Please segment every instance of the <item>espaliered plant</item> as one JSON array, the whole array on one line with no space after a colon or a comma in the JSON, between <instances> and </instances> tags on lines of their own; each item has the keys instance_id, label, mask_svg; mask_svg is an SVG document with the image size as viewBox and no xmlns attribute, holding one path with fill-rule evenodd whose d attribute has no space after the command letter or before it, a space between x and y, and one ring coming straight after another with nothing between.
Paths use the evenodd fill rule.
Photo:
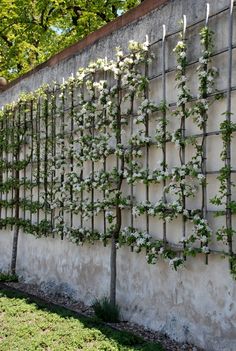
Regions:
<instances>
[{"instance_id":1,"label":"espaliered plant","mask_svg":"<svg viewBox=\"0 0 236 351\"><path fill-rule=\"evenodd\" d=\"M69 240L79 245L98 242L111 243L111 274L110 301L115 305L116 295L116 254L119 247L126 245L136 252L145 251L147 263L154 264L162 257L176 270L189 257L198 253L211 254L209 244L213 233L207 221L206 180L206 136L209 106L216 99L208 96L214 91L214 81L217 71L210 65L213 48L213 34L207 26L200 31L202 51L198 66L199 94L197 101L192 98L188 85L187 43L184 30L174 50L177 61L176 75L177 103L172 112L166 102L156 103L149 98L148 66L151 60L148 42L141 44L133 41L129 42L129 52L126 56L119 47L116 52L116 60L101 59L78 71L77 75L52 88L47 85L35 92L23 96L15 103L4 107L1 118L0 151L1 155L0 170L0 222L1 228L15 227L14 253L12 266L14 274L16 258L17 238L19 230L38 236L51 236ZM183 238L175 245L166 236L161 240L154 239L149 230L149 219L153 216L167 224L181 217ZM156 168L151 168L147 162L151 145L165 154L167 142L177 149L179 160L171 169L164 158ZM227 180L231 169L225 166L220 171L220 193L211 201L218 205L226 205ZM223 144L222 161L226 159L226 147L236 128L234 123L226 121L221 124ZM202 133L201 139L186 135L186 121L191 119ZM198 191L202 191L202 206L189 210L187 206L188 200L194 197ZM160 199L154 203L149 198L149 186L155 184L162 189ZM145 187L146 199L140 203L134 196L137 183ZM218 239L230 241L233 234L223 227L217 233ZM137 217L146 218L146 229L142 230L135 225ZM155 136L149 136L149 122L156 118ZM124 226L123 211L130 212L130 225ZM167 129L172 118L178 125L177 129L171 132ZM190 144L194 150L191 158L186 159L186 151ZM230 257L233 273L235 270L235 257L231 251ZM97 222L103 222L103 230L97 230ZM235 202L231 201L231 211L235 211ZM123 191L128 186L130 193ZM187 229L191 224L192 230Z\"/></svg>"},{"instance_id":2,"label":"espaliered plant","mask_svg":"<svg viewBox=\"0 0 236 351\"><path fill-rule=\"evenodd\" d=\"M216 216L222 216L225 212L221 207L227 209L227 198L228 190L227 183L229 178L231 179L230 174L231 176L232 167L226 164L228 143L231 142L234 132L236 132L236 123L230 121L224 120L220 125L220 129L222 137L223 147L221 153L221 159L224 163L224 166L221 167L220 172L218 179L220 183L219 193L215 197L211 199L212 204L216 205L216 206L221 208L216 214ZM232 243L233 237L236 233L236 231L232 228L228 228L225 226L223 226L217 230L216 234L217 240L230 247L228 253L225 252L224 254L229 257L231 273L236 277L236 256L232 249ZM236 213L236 202L232 199L229 204L230 215ZM231 187L235 187L235 183L231 181Z\"/></svg>"}]
</instances>

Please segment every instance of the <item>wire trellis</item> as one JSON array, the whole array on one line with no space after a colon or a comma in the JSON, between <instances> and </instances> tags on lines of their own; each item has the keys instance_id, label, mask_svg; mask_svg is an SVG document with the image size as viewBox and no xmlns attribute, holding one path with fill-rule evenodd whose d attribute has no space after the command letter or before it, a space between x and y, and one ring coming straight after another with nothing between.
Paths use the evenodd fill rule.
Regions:
<instances>
[{"instance_id":1,"label":"wire trellis","mask_svg":"<svg viewBox=\"0 0 236 351\"><path fill-rule=\"evenodd\" d=\"M85 83L87 78L85 76L83 88L79 87L75 84L70 84L67 92L64 83L62 90L54 87L52 91L48 87L46 94L35 101L22 102L10 112L6 111L3 118L0 122L0 127L2 134L2 145L0 145L0 156L5 168L0 169L0 182L3 184L14 178L14 182L5 190L0 190L0 219L14 218L17 228L19 228L19 219L24 221L29 220L30 224L39 226L41 221L50 222L50 230L54 233L56 222L56 214L59 213L62 224L75 228L76 216L80 216L80 229L89 224L84 219L84 208L86 191L81 187L79 201L76 205L78 209L75 213L72 207L68 208L64 199L64 193L68 174L77 173L80 183L84 184L87 176L84 165L90 162L91 172L91 183L93 184L97 168L95 159L84 161L83 149L79 149L79 161L74 157L72 152L67 158L66 153L67 143L74 150L77 144L76 135L81 143L84 133L81 127L85 124L84 119L78 122L77 116L81 106L81 99L85 100L86 90ZM210 21L220 14L225 14L229 12L228 46L213 53L212 58L227 52L228 60L227 88L210 94L206 93L191 98L190 103L203 99L210 99L218 94L226 95L226 119L227 123L232 123L232 93L236 88L232 86L233 56L233 51L236 47L233 40L234 1L230 0L230 6L210 16L210 8L207 4L206 18L188 26L184 15L182 38L186 44L188 29L203 23L206 27L210 27ZM167 145L174 142L168 137L167 112L167 104L170 110L176 108L177 102L167 103L167 74L175 71L175 67L167 67L167 53L166 46L169 39L180 31L167 34L164 25L162 39L149 44L147 53L149 57L151 47L160 42L162 67L160 73L149 76L149 62L145 60L144 73L145 78L150 84L154 79L156 84L160 84L161 88L162 108L161 113L163 124L162 164L164 173L168 171L167 158ZM204 114L203 130L196 134L189 133L186 127L186 104L181 104L183 114L180 120L181 139L185 141L189 137L201 139L202 151L201 172L207 180L208 175L220 175L220 170L208 171L207 148L209 144L209 136L222 136L222 130L210 131L208 127L208 114ZM236 173L232 166L232 146L231 138L227 143L227 152L225 165L229 171L227 181L226 208L221 211L221 215L225 215L226 221L228 251L230 258L235 255L233 250L232 201L232 174ZM208 195L207 181L201 184L201 215L203 219L207 219L209 213L216 211L208 208ZM93 234L96 230L95 210L97 201L95 189L92 185L89 191L91 203L90 228ZM135 185L131 182L129 186L130 205L125 207L130 213L129 221L131 229L135 229L134 202ZM135 105L135 95L131 94L129 102L129 136L132 140L134 133ZM156 145L156 141L152 140L143 146L144 156L144 169L149 175L150 165L150 147ZM121 106L121 99L122 95L121 80L117 80L117 123L122 130L121 119L122 115ZM164 216L162 226L162 238L165 245L176 246L169 239L167 223ZM144 124L145 137L150 138L151 114L146 112ZM56 186L63 190L59 206L52 205L54 198L54 190ZM184 142L180 148L179 159L181 167L186 164L186 146ZM102 225L105 238L108 231L106 205L102 210ZM93 140L97 137L95 113L92 117L92 125L88 132ZM163 200L167 206L166 188L167 184L165 177L160 187ZM25 162L21 169L9 170L9 164L21 160ZM187 235L186 215L182 214L182 234L185 239ZM116 168L120 173L124 167L122 157L116 156ZM150 204L150 186L148 181L145 185L145 202ZM71 184L69 191L70 203L78 202L78 196L73 193L73 188ZM147 210L145 216L145 231L150 234L150 216ZM108 158L104 155L102 159L102 169L106 174L108 167ZM122 209L117 204L111 208L117 216L121 216ZM188 203L183 191L182 196L183 210L188 210ZM199 61L195 60L186 65L183 75L187 74L187 70ZM63 161L62 167L57 166L58 146L60 155ZM121 134L116 133L116 146L122 143ZM149 100L149 86L144 91L144 100ZM133 146L132 145L123 145L123 150L131 150L132 156ZM15 148L13 156L10 146L19 143L19 149ZM107 195L103 188L100 195L105 200ZM105 121L109 118L103 110L102 117ZM104 72L103 79L108 82L108 73ZM7 202L12 201L11 211L9 212ZM15 133L15 129L22 130L22 135ZM36 210L32 211L33 204L36 204ZM104 125L104 134L108 128ZM175 248L181 251L181 245ZM64 238L63 230L60 239ZM22 213L18 210L22 205ZM36 212L36 220L32 213ZM59 180L56 174L60 172ZM131 178L135 175L131 171ZM208 263L208 254L205 261ZM28 205L32 210L27 210ZM5 214L3 212L5 202ZM68 219L65 213L69 213ZM207 72L208 66L204 68Z\"/></svg>"}]
</instances>

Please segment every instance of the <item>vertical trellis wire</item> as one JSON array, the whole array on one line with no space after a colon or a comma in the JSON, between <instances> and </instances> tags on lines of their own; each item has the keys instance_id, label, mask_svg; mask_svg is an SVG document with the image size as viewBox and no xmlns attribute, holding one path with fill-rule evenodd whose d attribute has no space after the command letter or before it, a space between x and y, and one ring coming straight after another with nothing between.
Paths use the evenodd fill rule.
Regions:
<instances>
[{"instance_id":1,"label":"vertical trellis wire","mask_svg":"<svg viewBox=\"0 0 236 351\"><path fill-rule=\"evenodd\" d=\"M37 174L36 178L37 186L37 225L39 225L40 217L40 205L39 207L40 201L40 185L41 181L40 176L40 166L41 162L40 157L40 143L41 125L40 121L41 115L41 100L39 96L37 103L36 120L36 144L37 152L36 150L37 156Z\"/></svg>"},{"instance_id":2,"label":"vertical trellis wire","mask_svg":"<svg viewBox=\"0 0 236 351\"><path fill-rule=\"evenodd\" d=\"M14 150L15 150L16 144L15 136L18 132L17 130L17 126L15 126L15 109L12 115L12 120L10 121L12 130L11 139L14 146ZM13 150L8 150L8 154L9 152L11 155L10 161L11 167L11 173L12 181L14 178L14 167L13 165L15 161L12 157L13 155ZM11 218L15 217L14 216L14 205L13 207L14 199L14 195L15 191L14 186L12 186L11 197L12 206L11 207ZM17 115L20 115L21 111L21 106L20 104L19 109ZM13 229L13 225L11 225L11 230ZM15 205L16 207L16 204Z\"/></svg>"},{"instance_id":3,"label":"vertical trellis wire","mask_svg":"<svg viewBox=\"0 0 236 351\"><path fill-rule=\"evenodd\" d=\"M23 140L23 160L26 161L26 151L27 135L26 130L27 132L27 106L28 106L27 102L25 102L24 107L24 113L23 122L21 128L22 128L23 136L21 137L25 138ZM23 218L25 221L26 215L26 202L25 204L26 198L26 164L24 165L23 174L23 179L24 177L23 184L23 201L24 199L23 206Z\"/></svg>"},{"instance_id":4,"label":"vertical trellis wire","mask_svg":"<svg viewBox=\"0 0 236 351\"><path fill-rule=\"evenodd\" d=\"M131 99L130 117L130 136L132 140L134 125L134 119L133 115L134 111L133 106L134 108L134 95L132 92ZM130 187L131 201L131 219L130 217L131 223L131 228L134 228L134 216L133 212L134 198L134 188L133 181L132 179ZM133 147L131 143L131 162L133 162L133 156L132 151L133 153ZM132 171L131 177L133 180L133 174L132 165L131 168L131 173Z\"/></svg>"},{"instance_id":5,"label":"vertical trellis wire","mask_svg":"<svg viewBox=\"0 0 236 351\"><path fill-rule=\"evenodd\" d=\"M32 215L33 197L33 184L34 178L33 180L34 164L35 157L34 152L34 103L33 98L30 102L30 120L31 138L31 155L30 174L30 184L31 182L30 189L30 202L31 204L30 209L31 207L30 214L30 222L32 225Z\"/></svg>"},{"instance_id":6,"label":"vertical trellis wire","mask_svg":"<svg viewBox=\"0 0 236 351\"><path fill-rule=\"evenodd\" d=\"M183 113L181 119L181 133L182 145L180 149L180 156L181 166L185 165L185 155L185 148L186 130L185 115L185 111L186 107L185 104L182 104L182 111ZM187 41L186 40L186 32L187 22L186 15L184 15L183 18L183 32L182 30L183 42ZM183 236L185 239L186 235L186 219L184 215L182 217L182 224ZM186 198L182 189L182 199L183 211L186 207ZM186 68L184 68L183 76L184 75L186 74Z\"/></svg>"},{"instance_id":7,"label":"vertical trellis wire","mask_svg":"<svg viewBox=\"0 0 236 351\"><path fill-rule=\"evenodd\" d=\"M146 171L148 175L149 169L149 143L147 143L146 146L145 154L146 164ZM148 113L146 113L145 118L145 136L148 137L149 137L149 117ZM148 79L149 79L149 70L148 61L149 53L149 49L148 47L147 55L147 59L145 63L145 78ZM149 215L147 211L146 213L146 230L148 234L149 232ZM146 201L148 204L149 200L149 185L147 181L146 186ZM147 85L146 89L145 87L144 95L145 99L148 99L149 97L149 85ZM148 43L148 36L146 39Z\"/></svg>"},{"instance_id":8,"label":"vertical trellis wire","mask_svg":"<svg viewBox=\"0 0 236 351\"><path fill-rule=\"evenodd\" d=\"M44 215L45 221L47 221L48 203L48 117L49 109L48 104L49 98L49 94L47 91L46 94L44 97L44 117L45 133L44 152L44 213L45 211Z\"/></svg>"},{"instance_id":9,"label":"vertical trellis wire","mask_svg":"<svg viewBox=\"0 0 236 351\"><path fill-rule=\"evenodd\" d=\"M162 146L163 166L163 170L165 173L166 169L166 27L164 24L163 26L162 48L162 95L163 109L162 113L163 123L163 135ZM167 234L166 221L164 216L163 223L163 241L165 245L167 241ZM166 181L164 177L163 184L163 200L165 204L166 202L166 192L165 194Z\"/></svg>"},{"instance_id":10,"label":"vertical trellis wire","mask_svg":"<svg viewBox=\"0 0 236 351\"><path fill-rule=\"evenodd\" d=\"M207 183L206 179L207 175L207 125L208 115L206 111L205 111L203 115L203 122L202 135L203 133L202 140L202 154L201 171L205 178L204 177L205 181L202 184L202 206L201 210L202 214L202 218L206 219L207 215ZM209 18L210 5L207 3L206 8L206 20L205 24L206 28L208 28ZM207 89L203 92L202 97L203 99L207 99ZM207 74L208 69L208 65L204 63L204 70ZM208 254L206 254L205 259L206 264L208 264ZM207 47L204 48L204 50L208 50L208 41L207 43Z\"/></svg>"},{"instance_id":11,"label":"vertical trellis wire","mask_svg":"<svg viewBox=\"0 0 236 351\"><path fill-rule=\"evenodd\" d=\"M22 133L20 136L21 130L21 123L25 120L23 116L23 121L21 121L21 117L23 104L22 105L20 104L18 108L17 115L13 114L13 133L15 137L15 145L14 149L15 155L15 159L16 165L20 159L20 155L21 151L20 144L20 140L22 137ZM21 187L20 176L20 168L16 166L15 171L15 177L16 181L15 192L15 217L16 223L19 219L19 211ZM16 227L19 228L19 224L17 222ZM14 131L14 128L16 128L16 131Z\"/></svg>"},{"instance_id":12,"label":"vertical trellis wire","mask_svg":"<svg viewBox=\"0 0 236 351\"><path fill-rule=\"evenodd\" d=\"M74 86L72 82L71 86L71 90L70 94L71 98L70 121L70 143L72 151L70 157L70 170L72 174L74 171L74 130ZM70 213L70 226L72 229L73 225L73 210L71 210ZM73 202L73 186L71 186L70 189L70 197L71 205Z\"/></svg>"},{"instance_id":13,"label":"vertical trellis wire","mask_svg":"<svg viewBox=\"0 0 236 351\"><path fill-rule=\"evenodd\" d=\"M5 182L9 181L8 180L8 163L9 157L8 159L9 153L9 115L11 114L7 114L6 117L6 138L5 155L6 168L5 177ZM7 204L8 200L8 193L5 189L5 199L6 203L5 210L5 218L7 218L8 212Z\"/></svg>"},{"instance_id":14,"label":"vertical trellis wire","mask_svg":"<svg viewBox=\"0 0 236 351\"><path fill-rule=\"evenodd\" d=\"M13 186L15 190L14 203L15 201L15 209L14 220L15 224L13 238L12 256L11 263L11 271L14 275L15 273L16 264L17 254L16 256L18 242L19 230L19 212L20 190L20 172L19 168L16 167L14 171L15 181L15 186ZM14 148L14 157L16 164L17 164L20 159L20 137L19 130L20 128L21 104L19 104L17 110L16 121L16 133L13 133L16 137Z\"/></svg>"},{"instance_id":15,"label":"vertical trellis wire","mask_svg":"<svg viewBox=\"0 0 236 351\"><path fill-rule=\"evenodd\" d=\"M0 122L0 131L1 135L0 136L1 140L0 151L0 160L4 161L3 160L3 149L4 141L5 137L3 133L4 125L5 114ZM1 188L0 193L0 221L2 218L2 209L3 193ZM3 180L3 165L0 169L0 183L2 186ZM4 162L3 163L4 165Z\"/></svg>"},{"instance_id":16,"label":"vertical trellis wire","mask_svg":"<svg viewBox=\"0 0 236 351\"><path fill-rule=\"evenodd\" d=\"M64 151L65 143L65 90L64 86L63 86L61 94L61 104L60 108L61 108L60 112L61 124L60 134L61 146L61 152L63 163L62 171L61 176L60 182L61 184L61 188L63 187L64 181L65 161L65 155ZM64 219L64 201L62 197L61 202L61 207L60 214L62 218L62 222L64 226L65 217ZM62 229L61 234L61 240L65 239L64 238L64 232ZM64 77L63 79L63 84L64 82Z\"/></svg>"},{"instance_id":17,"label":"vertical trellis wire","mask_svg":"<svg viewBox=\"0 0 236 351\"><path fill-rule=\"evenodd\" d=\"M106 218L106 210L104 207L103 216L103 225L104 239L106 236L107 229ZM106 123L107 115L106 110L105 108L103 114L104 123L104 127L103 131L105 135L106 133ZM103 161L103 171L106 172L107 168L107 162L106 157L104 154ZM103 76L104 74L104 79L107 83L108 85L108 76L106 71L104 71ZM103 196L104 202L106 199L106 193L104 188L103 192ZM104 242L106 242L105 240Z\"/></svg>"},{"instance_id":18,"label":"vertical trellis wire","mask_svg":"<svg viewBox=\"0 0 236 351\"><path fill-rule=\"evenodd\" d=\"M232 232L232 222L231 199L231 143L231 135L227 142L226 159L225 163L228 171L227 184L226 207L226 221L227 237L229 248L229 254L231 258L233 255ZM231 124L231 113L232 109L231 102L231 98L232 76L232 59L233 25L233 11L234 1L230 0L229 24L228 33L228 72L227 95L227 109L226 118L228 123ZM232 270L232 262L230 262L231 268Z\"/></svg>"},{"instance_id":19,"label":"vertical trellis wire","mask_svg":"<svg viewBox=\"0 0 236 351\"><path fill-rule=\"evenodd\" d=\"M54 192L56 173L56 161L55 163L56 155L56 105L56 99L55 90L54 88L52 92L51 103L51 155L52 159L51 166L52 164L51 177L51 191L50 202L52 207L51 208L51 225L53 238L54 237L55 217L55 210L54 206L55 196Z\"/></svg>"},{"instance_id":20,"label":"vertical trellis wire","mask_svg":"<svg viewBox=\"0 0 236 351\"><path fill-rule=\"evenodd\" d=\"M80 224L81 228L83 228L83 204L84 196L83 187L81 187L80 198L80 211L81 209ZM80 181L83 182L84 171L83 166L84 168L84 162L80 160L80 168L81 166L80 173ZM83 84L81 90L81 98L84 99L84 93L85 86L84 88L85 83L83 80ZM83 150L81 146L82 142L80 145L80 153L81 159L83 156ZM82 129L81 127L80 136L82 140L84 134L83 131L83 127ZM84 117L83 119L80 123L82 124L82 128L84 125Z\"/></svg>"},{"instance_id":21,"label":"vertical trellis wire","mask_svg":"<svg viewBox=\"0 0 236 351\"><path fill-rule=\"evenodd\" d=\"M3 117L3 118L1 121L2 128L1 139L3 142L2 148L1 149L1 153L2 159L4 162L5 166L1 173L1 183L3 183L5 179L4 174L6 171L6 133L7 132L3 133L4 128L6 132L5 124L6 126L6 110ZM3 203L1 207L1 218L5 218L3 216L3 211L4 203L3 199L5 200L3 195L4 193L4 191L2 187L1 188L1 198L3 202Z\"/></svg>"},{"instance_id":22,"label":"vertical trellis wire","mask_svg":"<svg viewBox=\"0 0 236 351\"><path fill-rule=\"evenodd\" d=\"M13 154L13 149L10 145L14 143L14 129L13 116L16 112L17 113L15 109L9 115L7 121L7 148L6 153L7 151L6 158L7 166L6 179L7 183L10 178L14 179L14 169L12 165L14 161ZM9 200L14 198L14 186L12 185L10 190L9 184L5 190L6 194L7 205L6 208L6 217L8 217L10 212L10 215L13 219L14 210L13 206L11 207L10 208L8 204ZM12 224L11 226L11 231L12 229ZM10 192L11 189L11 194Z\"/></svg>"},{"instance_id":23,"label":"vertical trellis wire","mask_svg":"<svg viewBox=\"0 0 236 351\"><path fill-rule=\"evenodd\" d=\"M103 216L103 227L104 237L106 237L107 228L106 219L106 210L104 207ZM106 160L106 156L104 156L103 163L103 170L105 173L107 169ZM104 189L103 191L103 198L105 202L106 199L106 194ZM106 128L104 128L104 133L107 133L105 132Z\"/></svg>"},{"instance_id":24,"label":"vertical trellis wire","mask_svg":"<svg viewBox=\"0 0 236 351\"><path fill-rule=\"evenodd\" d=\"M94 188L92 185L91 189L91 199L92 211L91 224L91 228L93 234L94 232L94 205L95 201L94 194ZM95 132L95 111L92 115L92 139L94 142ZM91 166L92 176L91 174L92 179L92 183L93 185L94 179L94 175L95 165L93 159L91 162ZM93 100L95 100L95 90L93 93ZM93 84L95 80L95 76L94 74L92 81Z\"/></svg>"},{"instance_id":25,"label":"vertical trellis wire","mask_svg":"<svg viewBox=\"0 0 236 351\"><path fill-rule=\"evenodd\" d=\"M118 202L120 198L120 194L117 193L115 196L116 200L115 210L116 216L116 224L111 237L111 244L110 267L110 272L111 276L110 285L110 297L111 303L115 303L116 297L115 299L116 293L116 285L117 267L115 263L116 261L117 253L116 242L119 229L120 230L122 222L121 213L121 209ZM121 145L121 113L122 93L121 74L118 74L116 78L117 84L117 93L116 102L117 106L116 111L116 145ZM118 154L116 157L116 166L119 173L123 171L122 168L124 168L124 155L120 161ZM118 177L120 178L117 183L117 190L119 191L121 190L122 178Z\"/></svg>"}]
</instances>

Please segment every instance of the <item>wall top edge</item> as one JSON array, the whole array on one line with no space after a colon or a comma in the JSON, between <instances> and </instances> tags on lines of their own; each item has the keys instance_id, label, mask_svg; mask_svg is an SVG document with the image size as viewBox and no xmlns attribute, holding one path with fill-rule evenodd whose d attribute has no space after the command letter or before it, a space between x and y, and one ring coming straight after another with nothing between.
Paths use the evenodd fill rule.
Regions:
<instances>
[{"instance_id":1,"label":"wall top edge","mask_svg":"<svg viewBox=\"0 0 236 351\"><path fill-rule=\"evenodd\" d=\"M38 65L34 68L21 76L9 82L6 86L1 89L0 93L5 91L16 85L21 81L28 77L45 68L54 66L65 60L70 58L92 45L99 40L107 36L113 32L118 30L138 20L150 12L164 5L171 0L144 0L141 4L125 13L123 15L108 23L94 32L90 33L88 36L81 40L64 49L51 57L46 61Z\"/></svg>"}]
</instances>

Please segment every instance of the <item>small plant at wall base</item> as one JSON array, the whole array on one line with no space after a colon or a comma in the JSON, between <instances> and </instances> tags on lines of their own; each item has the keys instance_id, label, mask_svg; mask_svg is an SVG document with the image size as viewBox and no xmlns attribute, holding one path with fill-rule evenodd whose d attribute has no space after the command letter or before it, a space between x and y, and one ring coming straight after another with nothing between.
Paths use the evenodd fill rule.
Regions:
<instances>
[{"instance_id":1,"label":"small plant at wall base","mask_svg":"<svg viewBox=\"0 0 236 351\"><path fill-rule=\"evenodd\" d=\"M0 272L0 282L18 282L18 276L15 274Z\"/></svg>"},{"instance_id":2,"label":"small plant at wall base","mask_svg":"<svg viewBox=\"0 0 236 351\"><path fill-rule=\"evenodd\" d=\"M120 310L119 306L115 303L111 302L110 298L106 297L104 297L100 299L96 299L93 303L92 306L96 316L105 322L111 322L116 323L120 321Z\"/></svg>"}]
</instances>

